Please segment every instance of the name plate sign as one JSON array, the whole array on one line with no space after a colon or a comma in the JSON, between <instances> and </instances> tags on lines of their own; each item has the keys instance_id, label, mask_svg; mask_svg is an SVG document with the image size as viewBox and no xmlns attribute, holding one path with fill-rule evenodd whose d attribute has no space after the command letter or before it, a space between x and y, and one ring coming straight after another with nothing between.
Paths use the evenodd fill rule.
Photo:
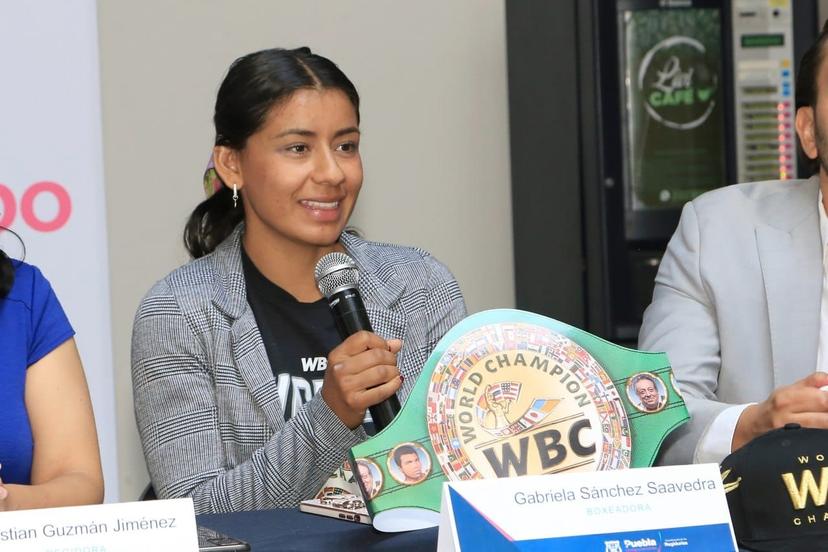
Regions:
<instances>
[{"instance_id":1,"label":"name plate sign","mask_svg":"<svg viewBox=\"0 0 828 552\"><path fill-rule=\"evenodd\" d=\"M0 513L0 550L13 550L17 552L46 552L50 551L73 552L103 552L107 551L142 552L149 550L173 550L187 552L198 552L198 545L194 510L192 499L163 500L5 512Z\"/></svg>"},{"instance_id":2,"label":"name plate sign","mask_svg":"<svg viewBox=\"0 0 828 552\"><path fill-rule=\"evenodd\" d=\"M685 552L737 551L720 472L716 464L693 465L609 471L563 473L554 475L452 482L444 483L438 543L438 552L469 550L508 551L529 551L553 549L557 551L597 550L611 552L674 550Z\"/></svg>"}]
</instances>

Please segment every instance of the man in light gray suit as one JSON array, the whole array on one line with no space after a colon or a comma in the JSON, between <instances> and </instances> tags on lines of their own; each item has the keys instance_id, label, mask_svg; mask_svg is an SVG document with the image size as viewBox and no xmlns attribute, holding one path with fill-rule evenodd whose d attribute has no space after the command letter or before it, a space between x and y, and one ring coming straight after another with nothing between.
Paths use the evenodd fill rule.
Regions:
<instances>
[{"instance_id":1,"label":"man in light gray suit","mask_svg":"<svg viewBox=\"0 0 828 552\"><path fill-rule=\"evenodd\" d=\"M685 205L678 227L669 244L657 275L652 304L646 309L639 339L641 350L666 351L693 419L670 436L663 446L659 463L717 462L758 435L789 423L828 428L828 392L819 389L828 384L828 293L825 268L828 225L828 22L800 64L796 86L796 129L804 154L814 162L814 176L809 179L738 184L710 192Z\"/></svg>"}]
</instances>

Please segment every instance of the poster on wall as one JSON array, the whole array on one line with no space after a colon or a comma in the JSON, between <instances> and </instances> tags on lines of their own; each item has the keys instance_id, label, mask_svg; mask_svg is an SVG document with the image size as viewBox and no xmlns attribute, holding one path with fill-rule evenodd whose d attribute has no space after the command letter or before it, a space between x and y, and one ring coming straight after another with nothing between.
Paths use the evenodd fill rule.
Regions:
<instances>
[{"instance_id":1,"label":"poster on wall","mask_svg":"<svg viewBox=\"0 0 828 552\"><path fill-rule=\"evenodd\" d=\"M96 2L92 0L22 2L0 0L0 63L3 85L0 89L0 225L13 229L25 243L25 261L40 267L53 286L73 326L94 405L108 501L118 501L113 370L111 338L107 235L102 156L101 107ZM24 253L19 242L8 232L0 232L0 248L16 259Z\"/></svg>"}]
</instances>

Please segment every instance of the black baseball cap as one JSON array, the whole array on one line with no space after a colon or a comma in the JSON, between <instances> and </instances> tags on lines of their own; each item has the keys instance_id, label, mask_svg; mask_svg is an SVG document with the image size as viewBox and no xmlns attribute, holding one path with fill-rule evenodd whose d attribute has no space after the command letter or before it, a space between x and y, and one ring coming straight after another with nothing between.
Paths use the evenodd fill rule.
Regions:
<instances>
[{"instance_id":1,"label":"black baseball cap","mask_svg":"<svg viewBox=\"0 0 828 552\"><path fill-rule=\"evenodd\" d=\"M788 424L783 428L771 431L758 437L724 459L720 467L736 539L742 549L760 552L809 552L828 551L828 429L801 428L798 424Z\"/></svg>"}]
</instances>

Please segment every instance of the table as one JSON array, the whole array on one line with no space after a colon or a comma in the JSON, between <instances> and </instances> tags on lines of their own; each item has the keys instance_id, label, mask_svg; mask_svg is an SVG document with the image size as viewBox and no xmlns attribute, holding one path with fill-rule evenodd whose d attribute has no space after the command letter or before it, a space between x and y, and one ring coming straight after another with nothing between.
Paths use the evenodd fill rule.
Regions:
<instances>
[{"instance_id":1,"label":"table","mask_svg":"<svg viewBox=\"0 0 828 552\"><path fill-rule=\"evenodd\" d=\"M437 541L437 527L401 533L380 533L370 526L302 512L297 509L275 509L221 514L204 514L196 517L197 523L251 543L252 552L286 551L361 550L400 551L419 550L435 551Z\"/></svg>"}]
</instances>

